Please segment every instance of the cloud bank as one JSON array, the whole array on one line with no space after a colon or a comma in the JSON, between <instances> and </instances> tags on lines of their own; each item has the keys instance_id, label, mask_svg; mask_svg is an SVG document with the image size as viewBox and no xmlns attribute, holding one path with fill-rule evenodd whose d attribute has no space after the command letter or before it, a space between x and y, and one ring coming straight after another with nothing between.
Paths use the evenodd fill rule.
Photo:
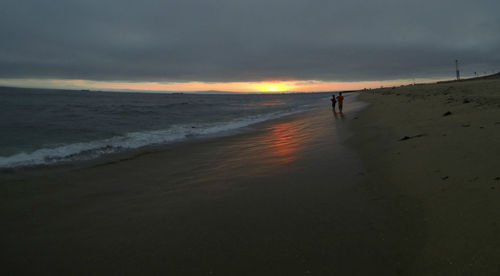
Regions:
<instances>
[{"instance_id":1,"label":"cloud bank","mask_svg":"<svg viewBox=\"0 0 500 276\"><path fill-rule=\"evenodd\" d=\"M500 28L500 1L427 0L415 1L377 0L371 1L349 0L258 0L246 1L224 0L141 1L123 0L87 0L83 1L59 0L29 0L19 1L4 0L0 14L0 78L44 78L122 81L193 81L216 82L255 81L278 79L285 80L357 81L386 80L390 79L454 76L454 59L459 59L463 73L496 71L500 69Z\"/></svg>"}]
</instances>

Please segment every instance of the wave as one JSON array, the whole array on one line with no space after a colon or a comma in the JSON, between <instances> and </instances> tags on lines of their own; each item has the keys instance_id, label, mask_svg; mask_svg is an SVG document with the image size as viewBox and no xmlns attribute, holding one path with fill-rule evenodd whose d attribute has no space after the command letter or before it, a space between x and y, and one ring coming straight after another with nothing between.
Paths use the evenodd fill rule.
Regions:
<instances>
[{"instance_id":1,"label":"wave","mask_svg":"<svg viewBox=\"0 0 500 276\"><path fill-rule=\"evenodd\" d=\"M94 141L69 144L53 148L42 148L29 153L22 152L6 157L0 157L0 168L7 168L42 165L47 165L62 162L93 159L102 155L127 150L135 149L147 146L165 144L191 138L220 134L252 125L258 123L306 111L308 108L301 110L278 112L235 119L228 121L209 123L182 125L174 125L166 129L138 132L132 132L122 135Z\"/></svg>"}]
</instances>

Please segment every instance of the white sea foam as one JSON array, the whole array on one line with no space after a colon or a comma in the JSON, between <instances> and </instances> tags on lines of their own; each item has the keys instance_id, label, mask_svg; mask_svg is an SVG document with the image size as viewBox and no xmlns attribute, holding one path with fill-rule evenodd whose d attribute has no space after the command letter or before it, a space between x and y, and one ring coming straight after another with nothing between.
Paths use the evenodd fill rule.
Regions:
<instances>
[{"instance_id":1,"label":"white sea foam","mask_svg":"<svg viewBox=\"0 0 500 276\"><path fill-rule=\"evenodd\" d=\"M31 166L94 158L101 155L131 149L135 149L150 145L164 144L185 139L192 137L201 137L209 135L219 134L244 127L261 122L301 112L306 110L299 110L290 112L279 112L256 116L241 118L223 122L183 125L174 125L167 129L139 132L133 132L123 135L95 141L69 144L53 148L44 148L28 153L22 152L6 157L0 157L0 168L7 168L27 166Z\"/></svg>"}]
</instances>

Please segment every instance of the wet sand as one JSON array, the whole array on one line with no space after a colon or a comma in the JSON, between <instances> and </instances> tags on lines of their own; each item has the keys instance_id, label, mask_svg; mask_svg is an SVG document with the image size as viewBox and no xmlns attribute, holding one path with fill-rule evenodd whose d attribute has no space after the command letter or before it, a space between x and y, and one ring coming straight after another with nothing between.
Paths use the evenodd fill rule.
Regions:
<instances>
[{"instance_id":1,"label":"wet sand","mask_svg":"<svg viewBox=\"0 0 500 276\"><path fill-rule=\"evenodd\" d=\"M367 189L379 195L380 205L397 206L394 216L407 220L407 213L419 227L413 230L402 230L403 241L420 240L422 246L416 253L404 274L417 275L500 275L500 269L500 143L500 78L379 89L365 92L360 98L372 104L362 111L352 123L354 135L348 143L359 151L367 168L366 181Z\"/></svg>"},{"instance_id":2,"label":"wet sand","mask_svg":"<svg viewBox=\"0 0 500 276\"><path fill-rule=\"evenodd\" d=\"M324 108L261 124L246 132L228 137L173 146L159 151L147 152L118 159L100 160L89 164L30 170L3 171L1 175L1 271L3 275L37 274L106 275L112 274L211 275L339 275L371 274L392 275L405 272L421 248L419 214L409 210L402 219L394 206L378 199L378 193L371 191L367 182L368 169L361 163L357 152L345 145L345 140L352 136L347 126L357 116L347 102L344 115L333 114L326 103ZM404 240L412 232L415 239Z\"/></svg>"}]
</instances>

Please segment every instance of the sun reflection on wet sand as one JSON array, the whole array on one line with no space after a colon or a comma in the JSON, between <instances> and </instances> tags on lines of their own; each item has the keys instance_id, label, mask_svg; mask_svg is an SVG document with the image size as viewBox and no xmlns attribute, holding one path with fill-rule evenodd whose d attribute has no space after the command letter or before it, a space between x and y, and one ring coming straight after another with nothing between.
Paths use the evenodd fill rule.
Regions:
<instances>
[{"instance_id":1,"label":"sun reflection on wet sand","mask_svg":"<svg viewBox=\"0 0 500 276\"><path fill-rule=\"evenodd\" d=\"M332 129L330 124L324 124L331 115L323 112L312 115L306 116L301 115L281 121L265 123L259 131L238 136L230 137L211 142L211 146L218 149L200 159L209 161L210 165L203 168L203 173L197 173L197 181L201 181L205 192L212 192L231 189L238 189L240 185L235 185L236 181L243 183L247 181L258 181L259 178L274 175L287 174L302 168L306 163L300 161L314 153L321 154L323 146L331 144L334 138L331 134ZM320 139L325 136L329 139Z\"/></svg>"},{"instance_id":2,"label":"sun reflection on wet sand","mask_svg":"<svg viewBox=\"0 0 500 276\"><path fill-rule=\"evenodd\" d=\"M300 132L300 127L297 122L287 122L274 125L270 126L270 131L267 137L265 137L265 141L267 142L268 152L273 157L273 160L279 163L284 164L289 163L295 161L298 157L298 152L302 142L301 139L303 138Z\"/></svg>"}]
</instances>

